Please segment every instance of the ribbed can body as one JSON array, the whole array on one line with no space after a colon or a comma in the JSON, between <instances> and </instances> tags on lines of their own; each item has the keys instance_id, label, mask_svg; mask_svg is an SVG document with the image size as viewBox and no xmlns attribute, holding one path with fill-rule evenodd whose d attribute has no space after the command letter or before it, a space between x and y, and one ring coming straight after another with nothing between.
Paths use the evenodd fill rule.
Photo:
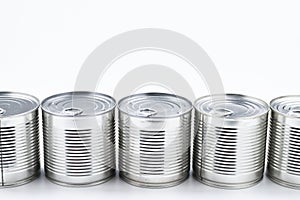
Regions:
<instances>
[{"instance_id":1,"label":"ribbed can body","mask_svg":"<svg viewBox=\"0 0 300 200\"><path fill-rule=\"evenodd\" d=\"M48 179L55 183L66 186L87 186L99 184L105 182L115 175L115 134L114 105L110 110L100 114L94 115L87 115L87 108L99 108L98 103L91 99L87 99L88 93L74 93L70 105L75 107L71 109L67 108L69 115L69 111L76 112L81 109L84 111L80 114L73 116L56 115L49 112L50 108L45 107L48 101L50 106L53 100L56 104L65 106L70 99L61 101L56 101L56 97L52 99L50 98L42 104L43 112L43 126L44 148L45 174ZM61 95L65 98L66 94Z\"/></svg>"},{"instance_id":2,"label":"ribbed can body","mask_svg":"<svg viewBox=\"0 0 300 200\"><path fill-rule=\"evenodd\" d=\"M281 185L297 189L300 189L300 118L299 114L300 102L300 96L294 96L290 97L284 97L276 99L270 103L272 109L269 127L270 131L269 148L268 157L267 174L270 179L275 182Z\"/></svg>"},{"instance_id":3,"label":"ribbed can body","mask_svg":"<svg viewBox=\"0 0 300 200\"><path fill-rule=\"evenodd\" d=\"M230 189L236 189L249 187L257 183L263 178L265 159L265 153L267 129L267 112L257 117L240 118L220 116L207 115L196 109L195 114L193 152L193 173L196 178L206 184L211 186ZM236 106L232 106L229 104L224 106L226 109L234 111L232 115L238 110Z\"/></svg>"},{"instance_id":4,"label":"ribbed can body","mask_svg":"<svg viewBox=\"0 0 300 200\"><path fill-rule=\"evenodd\" d=\"M29 182L37 178L40 174L39 145L39 125L38 106L38 102L34 102L36 107L32 110L27 110L25 114L21 112L16 115L13 114L7 117L0 117L0 183L0 187L11 187L21 185ZM11 95L13 100L2 103L2 97L0 97L0 107L7 107L7 113L11 111L8 110L13 107L17 110L17 107L23 107L22 103L23 99L14 99L14 95ZM9 107L9 102L13 102ZM15 104L19 104L16 107Z\"/></svg>"},{"instance_id":5,"label":"ribbed can body","mask_svg":"<svg viewBox=\"0 0 300 200\"><path fill-rule=\"evenodd\" d=\"M119 110L119 165L120 175L122 179L131 184L136 186L157 188L174 186L182 182L188 178L190 166L190 153L191 121L191 110L179 116L169 118L165 117L160 118L142 117L134 116Z\"/></svg>"},{"instance_id":6,"label":"ribbed can body","mask_svg":"<svg viewBox=\"0 0 300 200\"><path fill-rule=\"evenodd\" d=\"M58 184L67 185L89 185L101 183L115 174L115 149L114 118L113 113L106 113L105 115L96 117L99 119L91 118L68 119L43 113L43 126L45 172L47 177Z\"/></svg>"},{"instance_id":7,"label":"ribbed can body","mask_svg":"<svg viewBox=\"0 0 300 200\"><path fill-rule=\"evenodd\" d=\"M120 175L129 182L135 185L149 187L166 187L176 185L178 184L187 178L189 173L190 151L190 113L174 119L156 120L148 120L130 117L125 114L120 113L119 120L119 165Z\"/></svg>"}]
</instances>

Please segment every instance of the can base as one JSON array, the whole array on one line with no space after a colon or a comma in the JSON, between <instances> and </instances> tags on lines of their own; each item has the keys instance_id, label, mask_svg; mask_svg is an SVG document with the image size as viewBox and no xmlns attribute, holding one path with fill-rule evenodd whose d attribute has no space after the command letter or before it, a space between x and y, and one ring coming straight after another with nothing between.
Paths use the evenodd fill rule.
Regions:
<instances>
[{"instance_id":1,"label":"can base","mask_svg":"<svg viewBox=\"0 0 300 200\"><path fill-rule=\"evenodd\" d=\"M171 182L159 183L146 183L133 180L127 177L121 172L119 173L120 179L129 184L136 187L146 188L153 189L159 189L173 187L179 185L184 182L184 181L188 179L189 175L188 173L184 178Z\"/></svg>"},{"instance_id":2,"label":"can base","mask_svg":"<svg viewBox=\"0 0 300 200\"><path fill-rule=\"evenodd\" d=\"M79 187L77 188L84 187L90 187L99 185L109 181L110 180L114 177L115 177L115 173L110 176L106 178L99 181L83 184L76 184L66 183L59 181L53 179L46 175L45 175L46 177L50 182L60 186L67 187Z\"/></svg>"},{"instance_id":3,"label":"can base","mask_svg":"<svg viewBox=\"0 0 300 200\"><path fill-rule=\"evenodd\" d=\"M268 179L275 183L281 186L286 187L292 189L300 190L298 189L300 189L300 184L295 184L289 183L280 179L274 177L267 173L267 177L270 178Z\"/></svg>"},{"instance_id":4,"label":"can base","mask_svg":"<svg viewBox=\"0 0 300 200\"><path fill-rule=\"evenodd\" d=\"M3 184L5 185L0 184L0 189L7 188L12 188L22 186L31 182L35 180L40 177L40 174L42 173L39 172L30 177L17 182L12 184L7 184L9 185Z\"/></svg>"},{"instance_id":5,"label":"can base","mask_svg":"<svg viewBox=\"0 0 300 200\"><path fill-rule=\"evenodd\" d=\"M251 187L258 184L258 183L262 181L263 177L263 176L258 179L257 179L253 181L239 184L223 183L211 181L200 177L194 174L193 173L193 177L198 181L208 186L223 189L227 189L231 190L244 189Z\"/></svg>"}]
</instances>

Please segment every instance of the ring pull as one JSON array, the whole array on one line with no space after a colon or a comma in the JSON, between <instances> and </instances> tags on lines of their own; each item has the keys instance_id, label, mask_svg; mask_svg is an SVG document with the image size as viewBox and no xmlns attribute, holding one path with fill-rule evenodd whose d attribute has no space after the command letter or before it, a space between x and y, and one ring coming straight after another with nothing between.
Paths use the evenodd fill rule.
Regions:
<instances>
[{"instance_id":1,"label":"ring pull","mask_svg":"<svg viewBox=\"0 0 300 200\"><path fill-rule=\"evenodd\" d=\"M63 111L64 114L72 116L77 116L83 113L83 110L79 108L75 108L71 107L72 108L65 108Z\"/></svg>"},{"instance_id":2,"label":"ring pull","mask_svg":"<svg viewBox=\"0 0 300 200\"><path fill-rule=\"evenodd\" d=\"M232 115L233 113L234 112L230 110L225 108L216 108L218 109L214 109L210 111L210 115L211 114L215 116L222 117L228 117Z\"/></svg>"},{"instance_id":3,"label":"ring pull","mask_svg":"<svg viewBox=\"0 0 300 200\"><path fill-rule=\"evenodd\" d=\"M144 108L146 109L142 109L138 111L138 115L141 116L145 117L149 117L153 116L157 114L157 111L153 110L154 109Z\"/></svg>"},{"instance_id":4,"label":"ring pull","mask_svg":"<svg viewBox=\"0 0 300 200\"><path fill-rule=\"evenodd\" d=\"M4 115L6 112L6 110L2 108L0 108L0 115Z\"/></svg>"},{"instance_id":5,"label":"ring pull","mask_svg":"<svg viewBox=\"0 0 300 200\"><path fill-rule=\"evenodd\" d=\"M300 108L293 108L290 110L289 111L287 114L294 117L300 117Z\"/></svg>"}]
</instances>

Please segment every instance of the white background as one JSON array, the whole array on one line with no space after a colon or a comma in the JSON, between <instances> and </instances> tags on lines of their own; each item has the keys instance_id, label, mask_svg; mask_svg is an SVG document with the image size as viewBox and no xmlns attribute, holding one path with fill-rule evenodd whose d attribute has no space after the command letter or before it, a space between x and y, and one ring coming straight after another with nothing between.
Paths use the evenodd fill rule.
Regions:
<instances>
[{"instance_id":1,"label":"white background","mask_svg":"<svg viewBox=\"0 0 300 200\"><path fill-rule=\"evenodd\" d=\"M222 79L226 92L240 93L258 97L266 101L281 95L300 93L299 80L300 54L300 1L263 1L259 0L245 1L238 0L216 1L191 1L159 0L143 1L139 0L115 1L72 1L0 1L0 91L18 91L32 94L42 99L52 94L73 90L76 78L82 64L86 58L95 48L108 39L123 32L141 28L160 28L172 30L184 34L202 46L215 63ZM0 190L0 199L53 199L57 198L72 199L115 199L119 198L130 199L185 199L189 198L200 199L267 199L296 198L300 195L299 191L284 188L276 185L266 179L257 186L244 190L230 191L211 188L197 182L191 178L181 185L173 188L156 190L142 189L130 186L120 181L116 178L109 182L99 186L90 188L65 188L51 184L42 177L36 181L18 188ZM123 71L139 63L147 64L151 58L150 54L148 59L142 60L143 56L122 60ZM114 84L120 77L120 69L109 74L106 93L112 93ZM197 96L208 94L200 76L199 79L193 79ZM166 62L163 55L154 55L156 64ZM173 67L179 69L181 64ZM168 58L170 63L175 62Z\"/></svg>"}]
</instances>

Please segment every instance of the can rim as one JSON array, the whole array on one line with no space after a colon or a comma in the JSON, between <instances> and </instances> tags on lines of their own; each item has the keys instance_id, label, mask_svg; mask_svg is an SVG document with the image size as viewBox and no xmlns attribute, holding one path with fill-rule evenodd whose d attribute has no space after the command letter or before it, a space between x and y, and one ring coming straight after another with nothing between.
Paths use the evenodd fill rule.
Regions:
<instances>
[{"instance_id":1,"label":"can rim","mask_svg":"<svg viewBox=\"0 0 300 200\"><path fill-rule=\"evenodd\" d=\"M193 109L193 105L191 101L184 97L178 95L167 93L153 92L150 92L146 93L142 93L134 94L127 96L124 97L119 100L117 105L118 109L118 111L123 113L132 117L140 118L153 119L151 120L158 119L162 119L175 118L186 114L192 111ZM158 117L150 117L150 118L146 116L138 116L127 112L120 107L120 104L124 101L130 98L138 96L144 96L142 95L160 96L167 96L179 98L182 100L183 100L189 104L190 105L189 107L186 111L179 114L166 116Z\"/></svg>"},{"instance_id":2,"label":"can rim","mask_svg":"<svg viewBox=\"0 0 300 200\"><path fill-rule=\"evenodd\" d=\"M280 111L276 110L272 104L274 104L274 102L280 99L288 98L293 97L299 97L300 100L300 95L282 95L284 96L280 96L275 98L270 101L270 105L271 111L283 116L287 118L297 119L298 118L290 115L285 114L287 113L278 112Z\"/></svg>"},{"instance_id":3,"label":"can rim","mask_svg":"<svg viewBox=\"0 0 300 200\"><path fill-rule=\"evenodd\" d=\"M258 98L246 95L234 93L217 93L219 94L206 95L198 98L194 101L194 105L193 106L196 112L197 112L203 115L215 118L222 119L230 121L235 121L241 119L251 119L258 118L268 113L270 109L270 106L264 101ZM211 115L213 114L205 113L199 110L196 106L198 101L202 100L203 99L212 96L238 96L246 98L253 100L254 100L262 105L266 108L265 112L262 112L261 114L250 116L242 116L234 118L227 118Z\"/></svg>"},{"instance_id":4,"label":"can rim","mask_svg":"<svg viewBox=\"0 0 300 200\"><path fill-rule=\"evenodd\" d=\"M115 109L116 105L116 101L112 96L101 93L89 91L72 91L68 92L59 93L46 97L41 103L41 107L42 111L51 115L55 116L64 117L77 118L86 117L90 117L102 115L107 113L110 112ZM68 94L72 95L81 94L91 94L95 96L97 95L109 98L113 102L113 106L110 108L102 112L97 113L90 115L80 115L72 116L65 114L60 114L47 110L44 106L45 102L49 100L50 99L58 97L62 95L68 95Z\"/></svg>"},{"instance_id":5,"label":"can rim","mask_svg":"<svg viewBox=\"0 0 300 200\"><path fill-rule=\"evenodd\" d=\"M0 120L14 117L23 116L33 112L33 111L37 110L40 106L40 102L38 98L30 94L21 92L4 91L0 91L0 95L5 94L9 94L19 96L17 95L21 96L26 97L29 99L34 100L32 101L36 103L36 106L33 108L25 112L13 115L7 116L0 116Z\"/></svg>"}]
</instances>

